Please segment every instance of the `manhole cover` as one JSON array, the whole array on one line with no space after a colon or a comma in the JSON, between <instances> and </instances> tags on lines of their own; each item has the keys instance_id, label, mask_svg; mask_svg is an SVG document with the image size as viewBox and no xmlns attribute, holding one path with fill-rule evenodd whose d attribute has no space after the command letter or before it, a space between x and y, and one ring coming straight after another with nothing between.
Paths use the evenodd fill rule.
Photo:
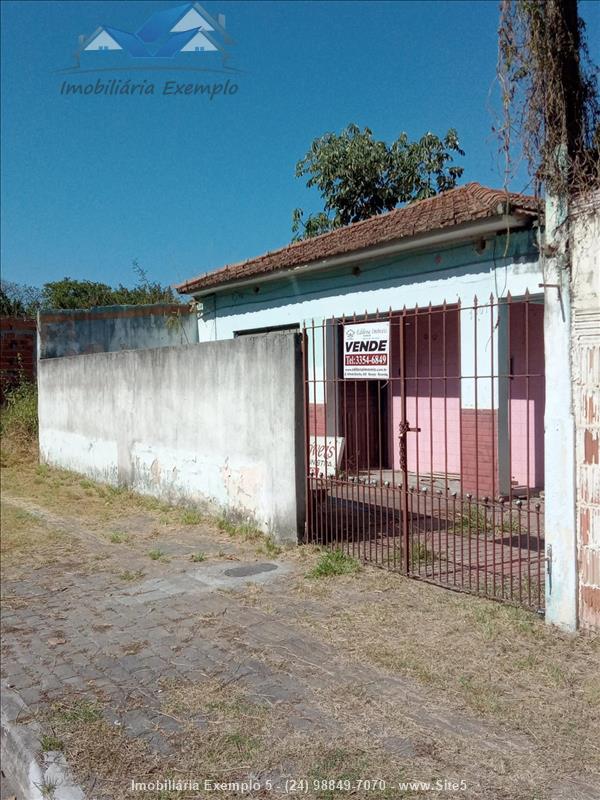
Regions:
<instances>
[{"instance_id":1,"label":"manhole cover","mask_svg":"<svg viewBox=\"0 0 600 800\"><path fill-rule=\"evenodd\" d=\"M270 563L260 563L254 564L245 565L229 569L224 571L224 574L229 577L246 577L256 575L264 572L268 572L277 569L277 565Z\"/></svg>"}]
</instances>

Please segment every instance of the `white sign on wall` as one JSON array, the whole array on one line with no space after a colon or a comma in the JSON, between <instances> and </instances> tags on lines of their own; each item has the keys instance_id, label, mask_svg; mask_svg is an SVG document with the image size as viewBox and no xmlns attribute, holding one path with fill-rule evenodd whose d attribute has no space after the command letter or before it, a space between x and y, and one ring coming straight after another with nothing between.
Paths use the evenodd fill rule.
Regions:
<instances>
[{"instance_id":1,"label":"white sign on wall","mask_svg":"<svg viewBox=\"0 0 600 800\"><path fill-rule=\"evenodd\" d=\"M335 476L341 462L344 443L344 437L324 436L311 436L309 444L309 460L310 476L317 476L330 477Z\"/></svg>"},{"instance_id":2,"label":"white sign on wall","mask_svg":"<svg viewBox=\"0 0 600 800\"><path fill-rule=\"evenodd\" d=\"M390 366L390 321L379 321L366 323L344 325L344 379L388 379Z\"/></svg>"}]
</instances>

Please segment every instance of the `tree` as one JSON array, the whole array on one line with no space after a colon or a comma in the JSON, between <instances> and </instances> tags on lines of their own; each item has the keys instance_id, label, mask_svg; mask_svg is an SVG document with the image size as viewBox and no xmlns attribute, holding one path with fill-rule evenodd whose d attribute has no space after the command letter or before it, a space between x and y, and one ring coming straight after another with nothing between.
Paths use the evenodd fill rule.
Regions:
<instances>
[{"instance_id":1,"label":"tree","mask_svg":"<svg viewBox=\"0 0 600 800\"><path fill-rule=\"evenodd\" d=\"M383 141L374 140L371 129L350 124L341 134L329 133L314 140L308 152L296 165L296 177L308 176L307 188L317 187L324 201L324 210L305 219L303 211L297 208L293 213L292 229L295 240L313 236L391 210L399 204L430 197L441 191L453 188L463 172L463 167L452 165L453 153L463 155L456 130L450 129L443 139L432 133L427 133L417 141L410 141L404 132L390 145Z\"/></svg>"},{"instance_id":2,"label":"tree","mask_svg":"<svg viewBox=\"0 0 600 800\"><path fill-rule=\"evenodd\" d=\"M499 132L507 164L507 180L511 173L512 149L512 134L516 132L521 143L524 156L538 191L543 186L557 196L565 196L572 192L600 185L600 106L597 81L598 69L591 61L586 40L585 22L578 15L577 0L502 0L499 36L499 63L498 72L504 116Z\"/></svg>"},{"instance_id":3,"label":"tree","mask_svg":"<svg viewBox=\"0 0 600 800\"><path fill-rule=\"evenodd\" d=\"M164 302L172 303L176 301L173 291L168 287L163 287L159 284L155 283L128 288L120 284L114 288L101 282L83 281L66 277L62 280L46 283L42 290L42 304L43 308L62 309L85 309L97 306L150 304Z\"/></svg>"},{"instance_id":4,"label":"tree","mask_svg":"<svg viewBox=\"0 0 600 800\"><path fill-rule=\"evenodd\" d=\"M26 316L25 307L18 297L10 297L2 286L0 289L0 316L5 317L22 317Z\"/></svg>"},{"instance_id":5,"label":"tree","mask_svg":"<svg viewBox=\"0 0 600 800\"><path fill-rule=\"evenodd\" d=\"M134 305L178 302L173 290L158 283L149 281L143 269L135 259L132 265L138 276L139 283L131 289L120 284L116 287L112 287L104 283L85 280L77 280L66 277L62 280L46 283L42 290L42 298L41 303L44 308L65 309L84 309L96 306L121 305Z\"/></svg>"},{"instance_id":6,"label":"tree","mask_svg":"<svg viewBox=\"0 0 600 800\"><path fill-rule=\"evenodd\" d=\"M74 279L67 277L61 280L46 283L41 289L4 281L0 288L0 316L31 317L36 315L38 310L55 309L86 309L97 306L120 305L133 305L181 302L171 288L148 280L143 270L135 260L133 265L138 277L138 282L132 289L119 284L116 288L102 282Z\"/></svg>"},{"instance_id":7,"label":"tree","mask_svg":"<svg viewBox=\"0 0 600 800\"><path fill-rule=\"evenodd\" d=\"M0 316L27 318L35 316L40 305L40 292L39 288L22 285L7 281L2 281L0 288Z\"/></svg>"}]
</instances>

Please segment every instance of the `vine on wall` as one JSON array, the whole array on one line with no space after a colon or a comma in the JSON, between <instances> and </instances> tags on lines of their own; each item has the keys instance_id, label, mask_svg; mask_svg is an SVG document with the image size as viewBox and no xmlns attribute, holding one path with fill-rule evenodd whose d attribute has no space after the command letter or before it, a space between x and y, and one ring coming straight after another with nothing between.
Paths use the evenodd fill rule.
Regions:
<instances>
[{"instance_id":1,"label":"vine on wall","mask_svg":"<svg viewBox=\"0 0 600 800\"><path fill-rule=\"evenodd\" d=\"M537 196L544 190L559 197L585 193L600 187L600 105L598 93L598 68L592 63L586 39L585 23L578 15L577 0L502 0L500 15L498 76L502 102L502 120L497 130L506 164L505 179L507 183L514 170L514 145L517 140L533 181Z\"/></svg>"}]
</instances>

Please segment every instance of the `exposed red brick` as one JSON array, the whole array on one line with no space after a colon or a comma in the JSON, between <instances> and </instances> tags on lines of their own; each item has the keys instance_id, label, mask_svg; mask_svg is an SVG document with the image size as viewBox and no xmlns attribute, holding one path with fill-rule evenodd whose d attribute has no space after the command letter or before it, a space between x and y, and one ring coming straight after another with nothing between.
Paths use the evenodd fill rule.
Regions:
<instances>
[{"instance_id":1,"label":"exposed red brick","mask_svg":"<svg viewBox=\"0 0 600 800\"><path fill-rule=\"evenodd\" d=\"M319 404L309 403L308 415L309 423L309 432L311 436L324 436L326 433L326 408L324 404Z\"/></svg>"},{"instance_id":2,"label":"exposed red brick","mask_svg":"<svg viewBox=\"0 0 600 800\"><path fill-rule=\"evenodd\" d=\"M35 320L4 317L0 319L0 400L4 399L5 393L9 387L19 382L23 377L33 381L35 374L36 357L35 359L37 325Z\"/></svg>"},{"instance_id":3,"label":"exposed red brick","mask_svg":"<svg viewBox=\"0 0 600 800\"><path fill-rule=\"evenodd\" d=\"M586 586L582 586L582 598L583 602L596 612L600 614L600 587Z\"/></svg>"},{"instance_id":4,"label":"exposed red brick","mask_svg":"<svg viewBox=\"0 0 600 800\"><path fill-rule=\"evenodd\" d=\"M580 578L583 584L600 587L600 551L587 547L582 547L579 554L580 568Z\"/></svg>"},{"instance_id":5,"label":"exposed red brick","mask_svg":"<svg viewBox=\"0 0 600 800\"><path fill-rule=\"evenodd\" d=\"M403 207L288 246L242 262L228 265L201 275L176 286L181 293L189 293L236 281L302 266L335 256L360 251L370 247L499 215L505 210L517 215L536 216L538 211L538 202L534 197L487 188L473 182L427 199Z\"/></svg>"},{"instance_id":6,"label":"exposed red brick","mask_svg":"<svg viewBox=\"0 0 600 800\"><path fill-rule=\"evenodd\" d=\"M580 593L580 621L583 628L596 631L600 631L600 588L593 586L582 586Z\"/></svg>"},{"instance_id":7,"label":"exposed red brick","mask_svg":"<svg viewBox=\"0 0 600 800\"><path fill-rule=\"evenodd\" d=\"M598 434L586 429L584 432L584 463L589 464L599 464L599 448L600 440Z\"/></svg>"},{"instance_id":8,"label":"exposed red brick","mask_svg":"<svg viewBox=\"0 0 600 800\"><path fill-rule=\"evenodd\" d=\"M488 409L461 409L462 438L461 455L461 466L462 490L480 497L487 496L492 497L498 495L499 489L498 468L497 425L496 412Z\"/></svg>"},{"instance_id":9,"label":"exposed red brick","mask_svg":"<svg viewBox=\"0 0 600 800\"><path fill-rule=\"evenodd\" d=\"M580 523L581 543L586 546L589 542L590 513L589 508L585 508L580 511Z\"/></svg>"}]
</instances>

